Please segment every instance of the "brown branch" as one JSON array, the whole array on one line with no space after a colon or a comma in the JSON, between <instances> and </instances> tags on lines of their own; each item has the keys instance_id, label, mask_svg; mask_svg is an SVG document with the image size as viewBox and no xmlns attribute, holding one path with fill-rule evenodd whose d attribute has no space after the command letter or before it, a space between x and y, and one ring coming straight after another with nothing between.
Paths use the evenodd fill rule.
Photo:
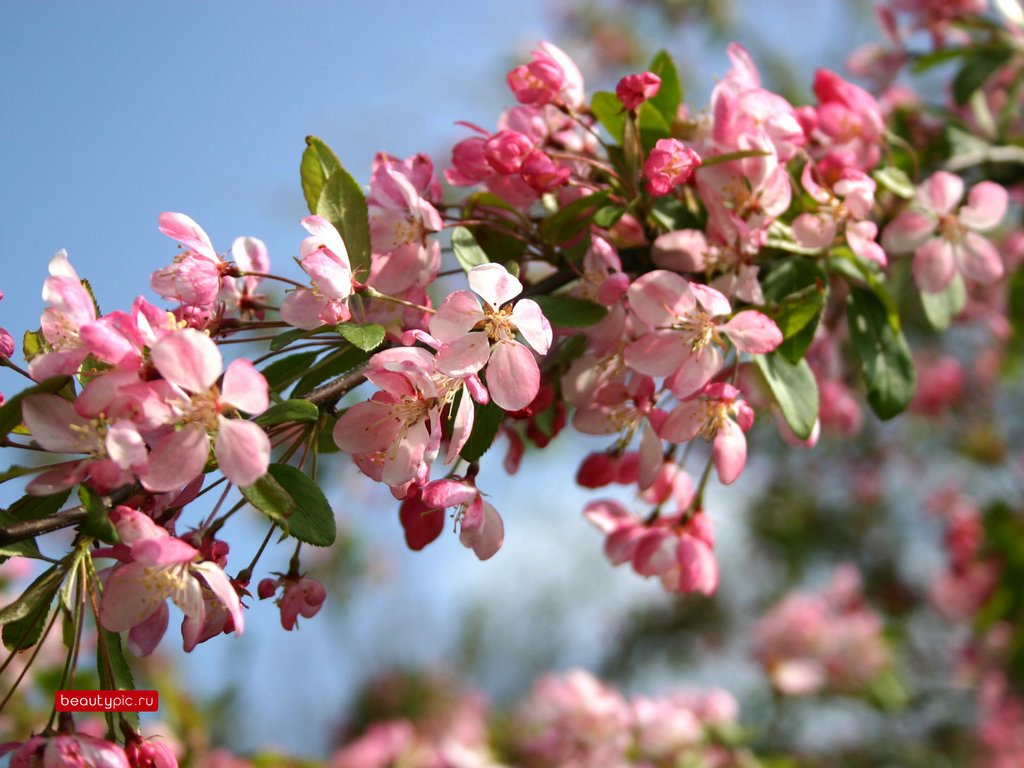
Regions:
<instances>
[{"instance_id":1,"label":"brown branch","mask_svg":"<svg viewBox=\"0 0 1024 768\"><path fill-rule=\"evenodd\" d=\"M77 505L43 518L21 521L0 527L0 546L11 544L43 534L79 524L85 520L87 513L85 505ZM121 487L104 497L104 502L110 507L120 504L126 501L138 492L138 487L134 485L127 485Z\"/></svg>"}]
</instances>

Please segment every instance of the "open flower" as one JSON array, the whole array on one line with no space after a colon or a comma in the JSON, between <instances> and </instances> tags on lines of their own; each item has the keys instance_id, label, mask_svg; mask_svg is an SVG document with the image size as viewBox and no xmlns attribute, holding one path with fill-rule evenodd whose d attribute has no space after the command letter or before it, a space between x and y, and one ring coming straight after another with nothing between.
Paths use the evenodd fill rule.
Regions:
<instances>
[{"instance_id":1,"label":"open flower","mask_svg":"<svg viewBox=\"0 0 1024 768\"><path fill-rule=\"evenodd\" d=\"M964 193L964 182L959 176L940 170L918 187L916 200L920 210L905 210L883 232L883 244L886 250L898 253L914 251L913 274L918 287L924 292L935 293L945 289L958 271L968 278L982 284L989 284L1002 277L1004 269L998 252L993 244L979 233L989 231L997 226L1006 213L1008 198L1006 189L994 182L984 181L971 188L966 205L955 210Z\"/></svg>"},{"instance_id":2,"label":"open flower","mask_svg":"<svg viewBox=\"0 0 1024 768\"><path fill-rule=\"evenodd\" d=\"M486 365L487 387L494 402L506 411L517 411L530 404L539 392L540 371L532 352L515 338L518 331L539 354L546 354L552 341L552 328L537 303L528 299L519 300L513 307L510 302L523 291L523 284L501 265L492 263L475 267L467 274L471 291L459 290L449 295L429 322L430 332L443 344L436 357L438 370L450 376L459 377L478 372Z\"/></svg>"},{"instance_id":3,"label":"open flower","mask_svg":"<svg viewBox=\"0 0 1024 768\"><path fill-rule=\"evenodd\" d=\"M229 419L224 414L240 410L256 416L267 408L269 401L267 382L250 361L243 359L232 360L225 372L220 388L214 387L224 365L218 346L205 334L193 329L184 329L161 340L152 350L152 362L164 379L180 389L182 393L175 403L180 429L163 437L153 446L147 472L141 479L148 490L160 492L179 489L201 473L209 455L209 433L215 434L214 451L220 470L231 482L244 487L252 484L265 473L269 464L270 442L265 432L256 424L245 419Z\"/></svg>"},{"instance_id":4,"label":"open flower","mask_svg":"<svg viewBox=\"0 0 1024 768\"><path fill-rule=\"evenodd\" d=\"M452 478L433 482L424 487L421 500L429 507L440 508L458 507L456 518L460 527L460 540L463 545L472 549L479 560L486 560L493 556L502 546L504 538L504 530L502 518L495 508L484 500L480 492L471 481Z\"/></svg>"},{"instance_id":5,"label":"open flower","mask_svg":"<svg viewBox=\"0 0 1024 768\"><path fill-rule=\"evenodd\" d=\"M239 597L221 566L214 562L201 560L200 551L180 538L173 536L140 511L122 506L116 508L112 514L121 542L111 552L123 561L113 569L106 581L100 611L100 622L109 632L129 631L129 643L138 654L147 655L156 647L166 630L169 617L166 601L169 597L185 614L182 629L185 650L189 651L209 635L207 628L208 620L218 617L208 609L211 603L218 603L230 618L230 623L223 628L241 635L244 627L244 618Z\"/></svg>"}]
</instances>

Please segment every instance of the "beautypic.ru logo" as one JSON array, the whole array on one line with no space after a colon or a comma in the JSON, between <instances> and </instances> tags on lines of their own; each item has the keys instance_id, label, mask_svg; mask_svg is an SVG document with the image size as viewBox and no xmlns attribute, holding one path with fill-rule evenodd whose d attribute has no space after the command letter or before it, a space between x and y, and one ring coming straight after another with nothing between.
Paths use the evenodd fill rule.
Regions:
<instances>
[{"instance_id":1,"label":"beautypic.ru logo","mask_svg":"<svg viewBox=\"0 0 1024 768\"><path fill-rule=\"evenodd\" d=\"M154 690L123 691L119 690L58 690L55 694L55 709L60 712L154 712L158 710L159 704L158 692Z\"/></svg>"}]
</instances>

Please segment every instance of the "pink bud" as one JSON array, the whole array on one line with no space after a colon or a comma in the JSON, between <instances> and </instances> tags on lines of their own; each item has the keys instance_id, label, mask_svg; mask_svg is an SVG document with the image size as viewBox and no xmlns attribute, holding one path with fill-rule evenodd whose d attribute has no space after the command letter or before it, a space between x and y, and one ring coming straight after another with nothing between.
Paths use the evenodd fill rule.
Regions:
<instances>
[{"instance_id":1,"label":"pink bud","mask_svg":"<svg viewBox=\"0 0 1024 768\"><path fill-rule=\"evenodd\" d=\"M259 599L264 600L273 597L277 590L278 580L267 577L261 580L258 585L257 592Z\"/></svg>"},{"instance_id":2,"label":"pink bud","mask_svg":"<svg viewBox=\"0 0 1024 768\"><path fill-rule=\"evenodd\" d=\"M616 95L626 108L630 110L635 110L643 103L657 94L661 84L661 77L651 72L645 72L640 74L634 74L623 77L616 87Z\"/></svg>"}]
</instances>

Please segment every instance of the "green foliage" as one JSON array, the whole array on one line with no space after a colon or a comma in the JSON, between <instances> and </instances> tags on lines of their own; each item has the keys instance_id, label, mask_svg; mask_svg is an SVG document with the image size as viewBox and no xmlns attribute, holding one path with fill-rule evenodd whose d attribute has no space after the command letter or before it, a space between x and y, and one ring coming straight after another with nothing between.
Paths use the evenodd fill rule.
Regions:
<instances>
[{"instance_id":1,"label":"green foliage","mask_svg":"<svg viewBox=\"0 0 1024 768\"><path fill-rule=\"evenodd\" d=\"M799 439L807 439L811 434L819 413L819 393L814 375L806 361L801 359L796 365L776 352L765 355L755 355L754 359L762 373L789 427Z\"/></svg>"},{"instance_id":2,"label":"green foliage","mask_svg":"<svg viewBox=\"0 0 1024 768\"><path fill-rule=\"evenodd\" d=\"M661 50L654 56L647 70L661 77L661 83L658 93L648 101L662 115L667 124L671 125L673 121L677 118L678 110L684 99L684 90L675 63L667 51Z\"/></svg>"},{"instance_id":3,"label":"green foliage","mask_svg":"<svg viewBox=\"0 0 1024 768\"><path fill-rule=\"evenodd\" d=\"M81 526L81 531L85 534L101 541L111 544L120 544L120 538L116 529L109 517L109 510L101 495L97 493L84 484L79 486L78 495L81 502L86 510L86 517Z\"/></svg>"},{"instance_id":4,"label":"green foliage","mask_svg":"<svg viewBox=\"0 0 1024 768\"><path fill-rule=\"evenodd\" d=\"M562 328L591 326L604 318L607 314L607 308L592 301L566 296L559 296L547 295L534 298L553 327Z\"/></svg>"},{"instance_id":5,"label":"green foliage","mask_svg":"<svg viewBox=\"0 0 1024 768\"><path fill-rule=\"evenodd\" d=\"M916 384L914 363L904 335L897 325L893 323L891 314L884 301L874 291L853 286L850 291L847 307L847 318L855 349L861 362L861 369L867 388L867 399L876 415L883 420L891 419L904 410L912 399Z\"/></svg>"},{"instance_id":6,"label":"green foliage","mask_svg":"<svg viewBox=\"0 0 1024 768\"><path fill-rule=\"evenodd\" d=\"M365 197L359 185L343 167L338 167L326 180L316 206L316 213L331 221L338 230L344 240L351 266L353 277L358 280L364 280L369 273L372 250L368 218L368 210Z\"/></svg>"},{"instance_id":7,"label":"green foliage","mask_svg":"<svg viewBox=\"0 0 1024 768\"><path fill-rule=\"evenodd\" d=\"M319 410L317 406L307 400L299 399L290 399L273 405L256 419L256 423L262 426L270 426L290 422L316 422L319 417Z\"/></svg>"},{"instance_id":8,"label":"green foliage","mask_svg":"<svg viewBox=\"0 0 1024 768\"><path fill-rule=\"evenodd\" d=\"M959 273L955 273L951 282L943 291L936 293L931 293L923 291L919 293L924 313L930 324L937 330L944 330L948 328L953 320L965 307L967 298L966 286L963 279Z\"/></svg>"},{"instance_id":9,"label":"green foliage","mask_svg":"<svg viewBox=\"0 0 1024 768\"><path fill-rule=\"evenodd\" d=\"M0 409L0 437L5 437L22 423L21 406L22 400L28 395L44 393L49 394L58 393L71 383L71 378L67 376L55 376L28 388L9 398Z\"/></svg>"},{"instance_id":10,"label":"green foliage","mask_svg":"<svg viewBox=\"0 0 1024 768\"><path fill-rule=\"evenodd\" d=\"M460 225L452 230L451 238L454 254L460 266L464 271L469 272L472 268L491 262L484 250L478 243L471 230Z\"/></svg>"},{"instance_id":11,"label":"green foliage","mask_svg":"<svg viewBox=\"0 0 1024 768\"><path fill-rule=\"evenodd\" d=\"M590 109L615 143L622 145L626 120L626 110L615 94L610 92L599 91L592 95Z\"/></svg>"},{"instance_id":12,"label":"green foliage","mask_svg":"<svg viewBox=\"0 0 1024 768\"><path fill-rule=\"evenodd\" d=\"M66 573L63 563L52 566L35 579L14 602L0 610L0 625L3 625L2 638L4 646L11 650L20 650L31 647L38 642L50 613L50 608Z\"/></svg>"},{"instance_id":13,"label":"green foliage","mask_svg":"<svg viewBox=\"0 0 1024 768\"><path fill-rule=\"evenodd\" d=\"M468 462L477 462L493 444L505 415L504 411L492 402L484 405L474 402L474 423L472 432L459 455ZM466 396L464 391L460 396Z\"/></svg>"},{"instance_id":14,"label":"green foliage","mask_svg":"<svg viewBox=\"0 0 1024 768\"><path fill-rule=\"evenodd\" d=\"M372 351L382 344L386 335L386 330L383 326L373 323L362 324L356 323L341 323L335 327L338 333L357 348L365 352Z\"/></svg>"},{"instance_id":15,"label":"green foliage","mask_svg":"<svg viewBox=\"0 0 1024 768\"><path fill-rule=\"evenodd\" d=\"M766 301L765 312L774 319L785 339L776 352L794 365L801 360L812 341L824 307L827 294L828 279L824 270L818 263L805 259L793 259L781 263L770 272L761 284Z\"/></svg>"},{"instance_id":16,"label":"green foliage","mask_svg":"<svg viewBox=\"0 0 1024 768\"><path fill-rule=\"evenodd\" d=\"M270 465L268 472L277 483L294 502L294 510L288 518L289 533L298 540L311 545L323 547L330 546L335 540L337 532L334 514L328 501L317 483L301 470L286 464L275 463Z\"/></svg>"},{"instance_id":17,"label":"green foliage","mask_svg":"<svg viewBox=\"0 0 1024 768\"><path fill-rule=\"evenodd\" d=\"M306 136L306 142L307 146L303 153L300 166L301 185L310 213L317 213L318 203L327 179L337 170L341 168L341 163L331 149L321 140L314 136Z\"/></svg>"}]
</instances>

